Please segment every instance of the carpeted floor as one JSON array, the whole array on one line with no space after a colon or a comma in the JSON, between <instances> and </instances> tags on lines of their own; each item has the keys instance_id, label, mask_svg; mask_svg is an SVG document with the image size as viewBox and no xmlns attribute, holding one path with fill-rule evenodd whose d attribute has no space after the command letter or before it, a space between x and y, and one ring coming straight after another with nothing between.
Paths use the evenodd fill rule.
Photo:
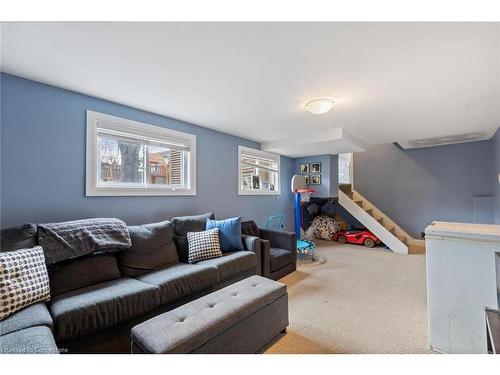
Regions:
<instances>
[{"instance_id":1,"label":"carpeted floor","mask_svg":"<svg viewBox=\"0 0 500 375\"><path fill-rule=\"evenodd\" d=\"M332 242L323 241L318 246L319 259L316 263L300 262L297 271L280 280L288 285L290 324L286 333L266 349L265 353L427 353L427 322L426 303L425 254L399 255L383 249L370 249L354 245L342 245Z\"/></svg>"}]
</instances>

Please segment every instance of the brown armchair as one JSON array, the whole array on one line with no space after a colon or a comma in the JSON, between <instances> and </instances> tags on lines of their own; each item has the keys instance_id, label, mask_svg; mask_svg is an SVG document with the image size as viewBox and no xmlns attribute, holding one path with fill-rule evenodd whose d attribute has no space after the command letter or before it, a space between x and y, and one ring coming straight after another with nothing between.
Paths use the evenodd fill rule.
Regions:
<instances>
[{"instance_id":1,"label":"brown armchair","mask_svg":"<svg viewBox=\"0 0 500 375\"><path fill-rule=\"evenodd\" d=\"M251 236L259 237L261 242L261 264L262 276L275 280L277 280L296 270L297 251L296 248L296 237L295 233L282 231L277 231L258 228L254 221L242 222L242 233Z\"/></svg>"}]
</instances>

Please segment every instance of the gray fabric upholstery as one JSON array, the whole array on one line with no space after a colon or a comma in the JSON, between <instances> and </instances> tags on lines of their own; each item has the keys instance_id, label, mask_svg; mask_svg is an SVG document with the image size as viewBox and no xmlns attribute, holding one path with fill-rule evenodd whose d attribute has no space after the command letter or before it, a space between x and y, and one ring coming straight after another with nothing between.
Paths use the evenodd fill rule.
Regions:
<instances>
[{"instance_id":1,"label":"gray fabric upholstery","mask_svg":"<svg viewBox=\"0 0 500 375\"><path fill-rule=\"evenodd\" d=\"M290 250L288 250L277 248L270 248L270 266L271 272L277 271L279 269L291 263L292 263L292 256Z\"/></svg>"},{"instance_id":2,"label":"gray fabric upholstery","mask_svg":"<svg viewBox=\"0 0 500 375\"><path fill-rule=\"evenodd\" d=\"M270 241L271 247L292 250L296 250L296 237L295 233L291 232L270 230L260 228L260 238Z\"/></svg>"},{"instance_id":3,"label":"gray fabric upholstery","mask_svg":"<svg viewBox=\"0 0 500 375\"><path fill-rule=\"evenodd\" d=\"M36 241L37 227L33 224L25 224L25 225L14 227L4 229L0 231L0 251L10 251L27 248L33 248L37 244Z\"/></svg>"},{"instance_id":4,"label":"gray fabric upholstery","mask_svg":"<svg viewBox=\"0 0 500 375\"><path fill-rule=\"evenodd\" d=\"M176 235L186 236L188 232L195 232L204 231L206 227L206 223L207 219L215 219L214 213L207 213L205 214L189 216L177 217L171 218L174 225L174 231Z\"/></svg>"},{"instance_id":5,"label":"gray fabric upholstery","mask_svg":"<svg viewBox=\"0 0 500 375\"><path fill-rule=\"evenodd\" d=\"M58 354L59 352L50 328L43 326L36 326L13 332L3 336L0 336L0 353L5 354Z\"/></svg>"},{"instance_id":6,"label":"gray fabric upholstery","mask_svg":"<svg viewBox=\"0 0 500 375\"><path fill-rule=\"evenodd\" d=\"M291 263L271 273L269 278L273 280L279 280L284 277L293 272L297 270L296 269L295 266Z\"/></svg>"},{"instance_id":7,"label":"gray fabric upholstery","mask_svg":"<svg viewBox=\"0 0 500 375\"><path fill-rule=\"evenodd\" d=\"M130 334L131 330L134 326L154 317L183 305L199 298L211 292L211 290L205 290L179 299L169 304L163 304L159 306L152 311L135 318L119 324L106 328L102 329L90 334L63 341L58 341L59 348L67 348L69 353L95 353L99 354L103 353L110 354L130 354L131 349Z\"/></svg>"},{"instance_id":8,"label":"gray fabric upholstery","mask_svg":"<svg viewBox=\"0 0 500 375\"><path fill-rule=\"evenodd\" d=\"M286 295L286 286L280 283L257 276L253 276L191 302L169 312L162 314L134 327L131 332L133 343L142 351L148 353L189 353L195 351L232 327ZM252 335L252 330L246 332L240 332L240 339L246 335ZM251 329L256 325L255 321L247 328ZM225 345L231 345L230 341ZM267 344L264 341L261 345ZM220 347L221 343L216 345Z\"/></svg>"},{"instance_id":9,"label":"gray fabric upholstery","mask_svg":"<svg viewBox=\"0 0 500 375\"><path fill-rule=\"evenodd\" d=\"M296 237L295 233L289 232L260 229L261 239L262 276L277 280L296 270L297 251L296 246ZM289 260L288 264L285 264L285 253L275 249L280 249L288 251L289 255ZM274 255L279 259L272 259ZM273 253L270 249L274 249Z\"/></svg>"},{"instance_id":10,"label":"gray fabric upholstery","mask_svg":"<svg viewBox=\"0 0 500 375\"><path fill-rule=\"evenodd\" d=\"M272 278L270 277L271 271L271 255L270 251L271 247L270 241L268 240L261 239L261 246L262 268L262 276L269 278Z\"/></svg>"},{"instance_id":11,"label":"gray fabric upholstery","mask_svg":"<svg viewBox=\"0 0 500 375\"><path fill-rule=\"evenodd\" d=\"M220 281L212 288L212 291L218 290L228 286L242 280L252 276L256 275L255 270L253 269L249 269L233 276Z\"/></svg>"},{"instance_id":12,"label":"gray fabric upholstery","mask_svg":"<svg viewBox=\"0 0 500 375\"><path fill-rule=\"evenodd\" d=\"M206 223L207 219L215 219L214 213L206 213L206 214L190 216L177 217L171 218L174 225L174 241L176 245L180 262L187 263L188 261L188 247L187 236L186 238L188 232L195 232L204 231L206 227Z\"/></svg>"},{"instance_id":13,"label":"gray fabric upholstery","mask_svg":"<svg viewBox=\"0 0 500 375\"><path fill-rule=\"evenodd\" d=\"M39 244L44 248L47 265L52 265L59 262L77 258L97 251L108 252L112 252L131 247L130 238L126 224L121 220L114 218L95 218L56 223L51 223L39 224L37 235Z\"/></svg>"},{"instance_id":14,"label":"gray fabric upholstery","mask_svg":"<svg viewBox=\"0 0 500 375\"><path fill-rule=\"evenodd\" d=\"M258 353L270 342L281 333L285 332L286 329L289 324L288 313L288 296L285 294L272 303L259 310L240 321L190 353L203 354L249 354Z\"/></svg>"},{"instance_id":15,"label":"gray fabric upholstery","mask_svg":"<svg viewBox=\"0 0 500 375\"><path fill-rule=\"evenodd\" d=\"M258 276L262 274L262 263L261 244L260 239L257 237L243 234L242 239L244 247L245 250L250 251L256 254L256 263L255 272Z\"/></svg>"},{"instance_id":16,"label":"gray fabric upholstery","mask_svg":"<svg viewBox=\"0 0 500 375\"><path fill-rule=\"evenodd\" d=\"M201 261L197 263L197 265L213 267L217 269L219 276L219 280L223 280L248 270L255 270L257 265L257 256L253 252L247 251L238 251L234 252L230 252L224 253L222 257Z\"/></svg>"},{"instance_id":17,"label":"gray fabric upholstery","mask_svg":"<svg viewBox=\"0 0 500 375\"><path fill-rule=\"evenodd\" d=\"M173 237L174 232L173 223L169 221L154 223L136 226L129 226L128 228L132 244L130 248L122 251L118 255L118 259L121 271L124 275L133 277L144 274L151 271L157 270L178 262L178 257Z\"/></svg>"},{"instance_id":18,"label":"gray fabric upholstery","mask_svg":"<svg viewBox=\"0 0 500 375\"><path fill-rule=\"evenodd\" d=\"M219 281L218 272L216 268L197 265L179 263L175 265L137 277L138 280L158 286L160 289L160 303L164 304L172 302L182 297L210 288Z\"/></svg>"},{"instance_id":19,"label":"gray fabric upholstery","mask_svg":"<svg viewBox=\"0 0 500 375\"><path fill-rule=\"evenodd\" d=\"M182 305L201 296L255 274L255 268L260 267L261 261L251 261L260 257L260 239L250 236L242 236L245 251L227 254L225 259L216 265L191 265L179 263L141 275L136 280L126 277L122 278L114 257L122 253L108 254L94 254L50 266L53 299L49 305L54 321L43 303L30 306L0 322L0 333L5 336L35 325L33 336L44 343L48 343L49 350L55 350L54 339L38 327L55 325L54 329L58 342L62 348L77 348L70 352L86 351L116 353L130 351L129 334L132 326L163 312ZM205 229L207 217L214 218L213 214L176 218L178 233ZM15 247L24 248L36 244L36 226L27 225L16 229L17 233L9 234L10 238L17 238ZM16 350L31 350L29 345L20 344ZM24 333L20 339L9 338L9 343L23 341ZM225 280L220 280L219 275L223 275ZM121 327L123 331L116 332Z\"/></svg>"},{"instance_id":20,"label":"gray fabric upholstery","mask_svg":"<svg viewBox=\"0 0 500 375\"><path fill-rule=\"evenodd\" d=\"M0 322L0 336L34 326L46 326L52 329L53 325L53 320L44 302L40 302L27 307L21 310L1 321Z\"/></svg>"},{"instance_id":21,"label":"gray fabric upholstery","mask_svg":"<svg viewBox=\"0 0 500 375\"><path fill-rule=\"evenodd\" d=\"M256 237L260 237L260 231L255 221L251 220L250 221L246 221L241 223L242 229L242 234L248 235Z\"/></svg>"},{"instance_id":22,"label":"gray fabric upholstery","mask_svg":"<svg viewBox=\"0 0 500 375\"><path fill-rule=\"evenodd\" d=\"M60 265L52 268L50 276L50 285L52 297L73 290L82 288L102 282L117 279L121 277L116 258L113 254L104 254L92 255L74 260L69 263Z\"/></svg>"},{"instance_id":23,"label":"gray fabric upholstery","mask_svg":"<svg viewBox=\"0 0 500 375\"><path fill-rule=\"evenodd\" d=\"M124 278L105 282L84 288L68 292L55 297L49 307L54 320L56 337L58 341L87 334L101 328L108 327L141 315L150 311L159 305L159 287L130 278Z\"/></svg>"}]
</instances>

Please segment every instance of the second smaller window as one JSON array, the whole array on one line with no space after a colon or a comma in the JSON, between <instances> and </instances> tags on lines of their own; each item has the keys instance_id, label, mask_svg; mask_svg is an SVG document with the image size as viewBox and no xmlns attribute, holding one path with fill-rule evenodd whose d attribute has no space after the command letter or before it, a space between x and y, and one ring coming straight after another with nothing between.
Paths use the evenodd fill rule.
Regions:
<instances>
[{"instance_id":1,"label":"second smaller window","mask_svg":"<svg viewBox=\"0 0 500 375\"><path fill-rule=\"evenodd\" d=\"M238 193L241 195L280 195L280 156L275 154L270 153L242 146L238 147L238 164L239 168L238 183Z\"/></svg>"}]
</instances>

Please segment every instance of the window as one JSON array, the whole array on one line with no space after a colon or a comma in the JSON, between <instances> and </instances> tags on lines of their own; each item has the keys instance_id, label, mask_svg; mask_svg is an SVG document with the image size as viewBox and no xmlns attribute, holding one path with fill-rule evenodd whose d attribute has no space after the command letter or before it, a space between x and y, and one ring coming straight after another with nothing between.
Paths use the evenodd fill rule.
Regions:
<instances>
[{"instance_id":1,"label":"window","mask_svg":"<svg viewBox=\"0 0 500 375\"><path fill-rule=\"evenodd\" d=\"M146 195L196 195L195 177L196 143L196 136L155 126L91 111L87 111L87 137L86 196L123 196Z\"/></svg>"},{"instance_id":2,"label":"window","mask_svg":"<svg viewBox=\"0 0 500 375\"><path fill-rule=\"evenodd\" d=\"M269 153L262 151L241 146L238 146L238 167L239 171L238 176L238 193L241 195L280 195L280 156L275 154Z\"/></svg>"}]
</instances>

